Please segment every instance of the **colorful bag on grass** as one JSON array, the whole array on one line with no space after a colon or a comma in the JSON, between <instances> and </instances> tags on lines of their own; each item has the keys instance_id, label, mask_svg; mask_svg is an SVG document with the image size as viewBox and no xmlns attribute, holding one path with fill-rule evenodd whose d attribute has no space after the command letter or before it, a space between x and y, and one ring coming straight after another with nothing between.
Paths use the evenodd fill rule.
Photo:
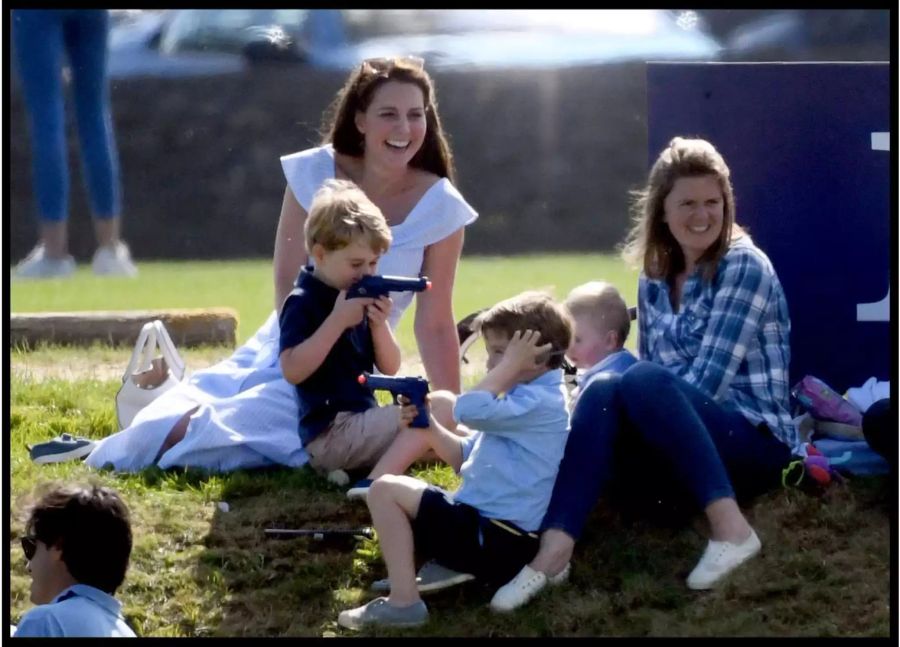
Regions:
<instances>
[{"instance_id":1,"label":"colorful bag on grass","mask_svg":"<svg viewBox=\"0 0 900 647\"><path fill-rule=\"evenodd\" d=\"M890 463L883 457L874 451L865 440L852 441L829 438L819 438L812 441L815 447L822 456L826 457L831 468L845 474L861 476L870 475L883 475L890 473Z\"/></svg>"},{"instance_id":2,"label":"colorful bag on grass","mask_svg":"<svg viewBox=\"0 0 900 647\"><path fill-rule=\"evenodd\" d=\"M849 401L844 398L821 380L813 376L807 375L794 386L791 392L793 396L815 419L833 421L856 427L860 427L862 423L862 413Z\"/></svg>"}]
</instances>

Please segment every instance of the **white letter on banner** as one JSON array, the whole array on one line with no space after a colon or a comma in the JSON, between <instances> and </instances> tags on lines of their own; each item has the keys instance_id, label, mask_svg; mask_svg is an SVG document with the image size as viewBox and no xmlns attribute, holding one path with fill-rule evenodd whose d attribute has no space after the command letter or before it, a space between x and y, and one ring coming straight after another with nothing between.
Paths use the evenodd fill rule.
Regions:
<instances>
[{"instance_id":1,"label":"white letter on banner","mask_svg":"<svg viewBox=\"0 0 900 647\"><path fill-rule=\"evenodd\" d=\"M889 307L890 287L886 295L880 302L857 304L857 321L889 321ZM872 150L889 151L889 132L873 132L871 135L871 146Z\"/></svg>"}]
</instances>

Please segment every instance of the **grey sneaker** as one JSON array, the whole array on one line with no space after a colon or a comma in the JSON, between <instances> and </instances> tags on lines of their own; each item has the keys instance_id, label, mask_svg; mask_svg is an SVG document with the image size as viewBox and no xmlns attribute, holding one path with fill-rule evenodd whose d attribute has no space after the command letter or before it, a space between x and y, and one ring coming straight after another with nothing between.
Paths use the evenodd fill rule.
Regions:
<instances>
[{"instance_id":1,"label":"grey sneaker","mask_svg":"<svg viewBox=\"0 0 900 647\"><path fill-rule=\"evenodd\" d=\"M60 259L47 258L43 244L39 244L30 252L28 256L16 265L13 275L14 279L33 279L62 278L70 276L75 270L75 262L72 256L68 255Z\"/></svg>"},{"instance_id":2,"label":"grey sneaker","mask_svg":"<svg viewBox=\"0 0 900 647\"><path fill-rule=\"evenodd\" d=\"M421 601L405 607L396 607L389 604L387 598L379 597L360 607L343 611L339 614L338 624L349 629L358 630L366 626L401 627L413 627L420 626L426 623L428 619L428 611L426 605Z\"/></svg>"},{"instance_id":3,"label":"grey sneaker","mask_svg":"<svg viewBox=\"0 0 900 647\"><path fill-rule=\"evenodd\" d=\"M85 438L77 437L67 434L63 434L54 439L28 447L31 459L36 463L41 464L66 461L85 457L91 453L96 445L94 441Z\"/></svg>"},{"instance_id":4,"label":"grey sneaker","mask_svg":"<svg viewBox=\"0 0 900 647\"><path fill-rule=\"evenodd\" d=\"M432 592L448 588L475 579L473 574L460 572L447 568L432 560L425 563L418 572L416 578L417 588L420 593ZM377 592L389 592L391 588L389 579L384 579L373 582L371 590Z\"/></svg>"}]
</instances>

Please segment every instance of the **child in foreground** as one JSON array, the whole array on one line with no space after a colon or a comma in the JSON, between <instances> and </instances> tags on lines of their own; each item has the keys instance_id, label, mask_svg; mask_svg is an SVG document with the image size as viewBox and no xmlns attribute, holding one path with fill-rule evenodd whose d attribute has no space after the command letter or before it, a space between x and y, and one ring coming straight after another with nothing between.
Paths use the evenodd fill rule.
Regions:
<instances>
[{"instance_id":1,"label":"child in foreground","mask_svg":"<svg viewBox=\"0 0 900 647\"><path fill-rule=\"evenodd\" d=\"M363 606L341 612L337 623L353 630L369 625L404 627L425 624L429 615L416 584L415 559L433 558L450 569L474 575L495 587L513 577L537 553L538 541L537 531L547 506L566 441L568 422L566 389L563 382L562 359L571 339L572 321L563 307L544 294L527 292L495 305L476 319L476 329L482 332L488 355L486 376L470 391L458 396L440 394L453 400L453 419L474 431L461 437L430 416L430 427L420 431L436 454L461 474L462 482L456 492L449 494L416 478L384 474L370 486L367 500L388 572L391 593Z\"/></svg>"}]
</instances>

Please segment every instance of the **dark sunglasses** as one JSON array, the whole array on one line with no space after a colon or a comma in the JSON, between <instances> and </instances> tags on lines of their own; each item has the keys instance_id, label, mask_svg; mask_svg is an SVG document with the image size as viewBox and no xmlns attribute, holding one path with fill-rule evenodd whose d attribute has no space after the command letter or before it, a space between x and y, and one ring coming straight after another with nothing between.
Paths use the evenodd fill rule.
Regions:
<instances>
[{"instance_id":1,"label":"dark sunglasses","mask_svg":"<svg viewBox=\"0 0 900 647\"><path fill-rule=\"evenodd\" d=\"M37 545L37 537L31 535L21 536L21 546L27 561L31 561L36 551Z\"/></svg>"}]
</instances>

